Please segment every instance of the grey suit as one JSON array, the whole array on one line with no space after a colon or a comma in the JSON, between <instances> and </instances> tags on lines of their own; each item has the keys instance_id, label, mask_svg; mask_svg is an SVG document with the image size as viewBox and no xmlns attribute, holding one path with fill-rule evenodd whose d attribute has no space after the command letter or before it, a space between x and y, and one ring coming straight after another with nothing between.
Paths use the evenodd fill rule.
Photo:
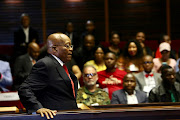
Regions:
<instances>
[{"instance_id":1,"label":"grey suit","mask_svg":"<svg viewBox=\"0 0 180 120\"><path fill-rule=\"evenodd\" d=\"M134 74L134 75L136 79L136 90L144 91L143 90L144 86L146 86L146 83L144 77L145 79L143 72L139 72L141 73ZM162 80L161 75L161 74L153 72L153 75L155 80L155 84L156 86L160 84Z\"/></svg>"},{"instance_id":2,"label":"grey suit","mask_svg":"<svg viewBox=\"0 0 180 120\"><path fill-rule=\"evenodd\" d=\"M16 59L14 67L14 73L15 79L13 84L13 88L14 90L18 90L19 86L22 84L29 74L32 68L32 62L31 62L29 54L25 54L20 56Z\"/></svg>"},{"instance_id":3,"label":"grey suit","mask_svg":"<svg viewBox=\"0 0 180 120\"><path fill-rule=\"evenodd\" d=\"M118 90L114 92L113 91L111 102L111 104L127 104L127 98L125 92L125 91L123 88L122 90ZM148 101L148 99L146 93L141 91L135 90L136 92L136 96L139 104L140 103L147 103Z\"/></svg>"}]
</instances>

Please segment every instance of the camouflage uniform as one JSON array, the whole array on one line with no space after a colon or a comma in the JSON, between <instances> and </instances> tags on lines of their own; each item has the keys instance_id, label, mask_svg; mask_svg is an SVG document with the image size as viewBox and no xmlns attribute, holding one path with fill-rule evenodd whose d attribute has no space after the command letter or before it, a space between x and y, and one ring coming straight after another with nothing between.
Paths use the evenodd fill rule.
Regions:
<instances>
[{"instance_id":1,"label":"camouflage uniform","mask_svg":"<svg viewBox=\"0 0 180 120\"><path fill-rule=\"evenodd\" d=\"M92 93L93 92L90 92L85 86L80 88L79 87L77 94L77 100L76 98L77 103L82 103L88 106L91 106L93 104L105 105L110 104L110 101L108 93L99 88L96 88L96 91Z\"/></svg>"}]
</instances>

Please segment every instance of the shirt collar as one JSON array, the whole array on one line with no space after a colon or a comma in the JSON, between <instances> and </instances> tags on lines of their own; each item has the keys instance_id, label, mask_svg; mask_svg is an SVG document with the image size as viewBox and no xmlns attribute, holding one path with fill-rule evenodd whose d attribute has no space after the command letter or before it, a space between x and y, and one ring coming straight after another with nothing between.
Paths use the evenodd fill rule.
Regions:
<instances>
[{"instance_id":1,"label":"shirt collar","mask_svg":"<svg viewBox=\"0 0 180 120\"><path fill-rule=\"evenodd\" d=\"M136 91L134 90L132 95L135 95L136 93ZM128 95L130 95L126 92L125 90L125 94Z\"/></svg>"},{"instance_id":2,"label":"shirt collar","mask_svg":"<svg viewBox=\"0 0 180 120\"><path fill-rule=\"evenodd\" d=\"M60 64L62 67L64 64L59 58L52 54L51 54Z\"/></svg>"},{"instance_id":3,"label":"shirt collar","mask_svg":"<svg viewBox=\"0 0 180 120\"><path fill-rule=\"evenodd\" d=\"M152 70L150 73L146 73L144 70L143 73L144 75L149 74L153 74Z\"/></svg>"},{"instance_id":4,"label":"shirt collar","mask_svg":"<svg viewBox=\"0 0 180 120\"><path fill-rule=\"evenodd\" d=\"M25 30L29 30L29 27L25 28L22 26L22 28L25 32Z\"/></svg>"}]
</instances>

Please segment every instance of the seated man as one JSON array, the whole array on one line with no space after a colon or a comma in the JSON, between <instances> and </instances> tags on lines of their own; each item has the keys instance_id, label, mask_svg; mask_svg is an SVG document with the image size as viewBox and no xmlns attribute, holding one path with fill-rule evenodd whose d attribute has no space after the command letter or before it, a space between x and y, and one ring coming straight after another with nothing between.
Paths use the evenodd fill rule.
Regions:
<instances>
[{"instance_id":1,"label":"seated man","mask_svg":"<svg viewBox=\"0 0 180 120\"><path fill-rule=\"evenodd\" d=\"M154 88L150 91L149 98L149 102L180 102L180 84L176 82L175 83L176 78L174 69L171 66L167 65L163 65L161 69L162 76L161 74L162 79L162 83L158 86Z\"/></svg>"},{"instance_id":2,"label":"seated man","mask_svg":"<svg viewBox=\"0 0 180 120\"><path fill-rule=\"evenodd\" d=\"M128 73L128 75L127 73L123 79L123 85L124 89L118 90L114 92L113 91L111 102L111 104L131 104L146 103L148 100L146 95L147 94L141 91L135 90L136 82L135 78L132 73Z\"/></svg>"},{"instance_id":3,"label":"seated man","mask_svg":"<svg viewBox=\"0 0 180 120\"><path fill-rule=\"evenodd\" d=\"M35 63L39 55L39 53L40 49L38 44L34 42L31 42L28 46L28 52L25 54L18 57L15 62L14 68L14 72L15 78L13 86L13 90L18 90L19 87L24 81L28 76L32 68L32 67Z\"/></svg>"},{"instance_id":4,"label":"seated man","mask_svg":"<svg viewBox=\"0 0 180 120\"><path fill-rule=\"evenodd\" d=\"M95 37L92 35L89 34L84 37L83 46L77 48L73 53L73 57L80 69L81 70L83 69L83 65L88 61L93 59L94 58L95 42Z\"/></svg>"},{"instance_id":5,"label":"seated man","mask_svg":"<svg viewBox=\"0 0 180 120\"><path fill-rule=\"evenodd\" d=\"M111 100L112 94L115 91L123 88L123 79L124 77L127 73L124 71L120 70L117 68L116 67L116 58L117 60L115 53L111 52L107 52L109 53L106 53L104 58L105 60L105 64L107 68L108 69L98 72L99 79L98 80L99 86L105 90L109 93L109 97Z\"/></svg>"},{"instance_id":6,"label":"seated man","mask_svg":"<svg viewBox=\"0 0 180 120\"><path fill-rule=\"evenodd\" d=\"M154 64L153 61L153 57L149 55L145 55L147 56L144 56L142 61L143 63L142 65L144 69L144 71L136 74L134 75L136 79L137 84L136 85L136 90L140 90L145 92L149 95L150 90L156 86L160 84L161 80L161 74L153 72L152 69Z\"/></svg>"},{"instance_id":7,"label":"seated man","mask_svg":"<svg viewBox=\"0 0 180 120\"><path fill-rule=\"evenodd\" d=\"M85 86L82 87L78 89L77 96L77 100L76 98L77 103L83 103L88 106L103 105L105 105L110 104L110 100L108 94L109 93L107 93L101 89L96 87L96 83L98 79L98 77L96 69L92 66L88 65L89 66L85 66L83 70L83 79Z\"/></svg>"},{"instance_id":8,"label":"seated man","mask_svg":"<svg viewBox=\"0 0 180 120\"><path fill-rule=\"evenodd\" d=\"M12 76L10 67L9 62L4 61L0 60L0 67L1 65L0 70L0 91L10 91L5 87L10 86L12 85Z\"/></svg>"}]
</instances>

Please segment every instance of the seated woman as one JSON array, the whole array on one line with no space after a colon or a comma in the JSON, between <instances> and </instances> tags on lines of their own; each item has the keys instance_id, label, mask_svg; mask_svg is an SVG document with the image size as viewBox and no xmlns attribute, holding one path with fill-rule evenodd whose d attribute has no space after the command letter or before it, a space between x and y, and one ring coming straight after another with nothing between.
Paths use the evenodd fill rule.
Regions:
<instances>
[{"instance_id":1,"label":"seated woman","mask_svg":"<svg viewBox=\"0 0 180 120\"><path fill-rule=\"evenodd\" d=\"M124 68L126 72L139 72L143 71L142 63L141 60L142 62L143 53L142 48L139 42L135 40L129 40L126 44L124 50L123 57L124 61L123 65L124 63Z\"/></svg>"},{"instance_id":2,"label":"seated woman","mask_svg":"<svg viewBox=\"0 0 180 120\"><path fill-rule=\"evenodd\" d=\"M161 66L166 64L170 66L175 70L176 62L176 60L171 58L170 59L170 54L171 48L169 43L165 42L161 43L159 46L159 50L161 53L162 57L160 58L154 58L153 60L154 64L154 68L152 69L156 72L159 72L160 73Z\"/></svg>"},{"instance_id":3,"label":"seated woman","mask_svg":"<svg viewBox=\"0 0 180 120\"><path fill-rule=\"evenodd\" d=\"M118 33L114 31L112 33L111 31L110 40L110 46L108 47L109 51L113 52L117 55L115 56L119 56L122 52L122 51L119 47L120 41L120 37Z\"/></svg>"},{"instance_id":4,"label":"seated woman","mask_svg":"<svg viewBox=\"0 0 180 120\"><path fill-rule=\"evenodd\" d=\"M92 65L96 68L97 72L101 71L106 69L106 66L104 62L104 54L106 50L101 46L97 46L95 49L94 56L95 57L94 60L87 61L84 65L84 66L88 65Z\"/></svg>"}]
</instances>

